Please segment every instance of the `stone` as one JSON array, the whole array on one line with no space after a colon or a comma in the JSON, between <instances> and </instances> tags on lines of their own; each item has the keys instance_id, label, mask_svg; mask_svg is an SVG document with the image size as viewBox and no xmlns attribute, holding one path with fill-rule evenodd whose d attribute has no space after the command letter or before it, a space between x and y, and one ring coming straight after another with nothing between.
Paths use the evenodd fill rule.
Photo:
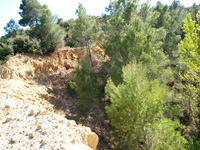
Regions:
<instances>
[{"instance_id":1,"label":"stone","mask_svg":"<svg viewBox=\"0 0 200 150\"><path fill-rule=\"evenodd\" d=\"M66 69L70 69L71 67L71 65L66 61L65 60L64 65Z\"/></svg>"},{"instance_id":2,"label":"stone","mask_svg":"<svg viewBox=\"0 0 200 150\"><path fill-rule=\"evenodd\" d=\"M5 108L10 109L10 106L9 105L5 105Z\"/></svg>"},{"instance_id":3,"label":"stone","mask_svg":"<svg viewBox=\"0 0 200 150\"><path fill-rule=\"evenodd\" d=\"M12 117L8 117L7 119L6 117L6 122L9 122L14 119Z\"/></svg>"},{"instance_id":4,"label":"stone","mask_svg":"<svg viewBox=\"0 0 200 150\"><path fill-rule=\"evenodd\" d=\"M53 88L51 87L47 87L47 91L48 93L52 93L53 92Z\"/></svg>"},{"instance_id":5,"label":"stone","mask_svg":"<svg viewBox=\"0 0 200 150\"><path fill-rule=\"evenodd\" d=\"M33 139L34 138L34 134L32 133L29 134L29 139Z\"/></svg>"},{"instance_id":6,"label":"stone","mask_svg":"<svg viewBox=\"0 0 200 150\"><path fill-rule=\"evenodd\" d=\"M39 143L41 143L41 146L43 146L47 144L48 143L44 140L43 140Z\"/></svg>"},{"instance_id":7,"label":"stone","mask_svg":"<svg viewBox=\"0 0 200 150\"><path fill-rule=\"evenodd\" d=\"M96 149L98 142L98 137L95 133L91 133L87 136L88 146L90 147L94 150L96 150Z\"/></svg>"},{"instance_id":8,"label":"stone","mask_svg":"<svg viewBox=\"0 0 200 150\"><path fill-rule=\"evenodd\" d=\"M34 111L32 109L29 114L29 116L33 116L34 115Z\"/></svg>"},{"instance_id":9,"label":"stone","mask_svg":"<svg viewBox=\"0 0 200 150\"><path fill-rule=\"evenodd\" d=\"M16 143L17 141L18 140L14 137L12 138L11 138L10 142L12 143Z\"/></svg>"},{"instance_id":10,"label":"stone","mask_svg":"<svg viewBox=\"0 0 200 150\"><path fill-rule=\"evenodd\" d=\"M39 130L43 127L40 125L41 124L37 125L37 130Z\"/></svg>"}]
</instances>

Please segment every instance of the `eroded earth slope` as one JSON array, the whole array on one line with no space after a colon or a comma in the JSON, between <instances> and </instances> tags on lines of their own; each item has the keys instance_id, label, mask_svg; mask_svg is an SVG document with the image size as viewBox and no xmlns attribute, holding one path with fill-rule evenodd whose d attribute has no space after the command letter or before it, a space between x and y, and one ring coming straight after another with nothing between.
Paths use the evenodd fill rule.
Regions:
<instances>
[{"instance_id":1,"label":"eroded earth slope","mask_svg":"<svg viewBox=\"0 0 200 150\"><path fill-rule=\"evenodd\" d=\"M75 108L76 109L70 101L67 101L64 93L65 85L74 73L74 68L77 60L83 57L83 49L73 49L63 48L65 49L60 49L48 56L42 56L26 54L27 55L19 54L9 58L0 68L0 136L0 149L50 149L85 150L96 149L98 142L98 137L90 128L78 125L72 120L67 120L64 116L72 116ZM61 111L65 109L65 112Z\"/></svg>"}]
</instances>

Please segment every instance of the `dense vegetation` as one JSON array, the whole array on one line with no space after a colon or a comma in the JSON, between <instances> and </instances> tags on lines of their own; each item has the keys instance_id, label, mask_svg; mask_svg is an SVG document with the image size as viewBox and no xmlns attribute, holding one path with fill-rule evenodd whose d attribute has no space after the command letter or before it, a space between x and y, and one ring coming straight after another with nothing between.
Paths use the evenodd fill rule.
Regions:
<instances>
[{"instance_id":1,"label":"dense vegetation","mask_svg":"<svg viewBox=\"0 0 200 150\"><path fill-rule=\"evenodd\" d=\"M22 18L23 19L19 20L19 24L15 23L16 22L12 19L8 22L6 27L4 28L7 34L3 37L1 37L1 45L0 53L2 54L0 60L4 60L7 55L12 55L18 53L28 53L47 54L53 51L57 48L65 46L64 45L64 30L61 29L60 25L56 24L57 20L54 16L53 17L50 11L46 5L41 6L39 2L36 0L22 0L22 4L20 6L20 10L19 14ZM26 30L20 28L20 25L24 27L28 27L28 29ZM9 52L8 50L9 47Z\"/></svg>"},{"instance_id":2,"label":"dense vegetation","mask_svg":"<svg viewBox=\"0 0 200 150\"><path fill-rule=\"evenodd\" d=\"M100 17L87 15L86 9L80 3L76 11L78 18L74 20L63 21L62 18L57 18L53 16L46 5L42 6L37 0L22 0L20 7L21 12L19 13L22 18L19 22L19 26L12 18L5 28L7 34L0 38L0 63L10 55L18 53L28 53L47 54L55 50L60 47L67 46L75 47L82 46L86 47L86 56L80 61L75 70L76 74L68 84L68 91L78 96L75 104L85 119L92 114L101 130L98 134L100 138L100 143L109 144L104 146L105 149L125 149L129 150L138 149L156 149L160 150L177 149L200 150L200 110L199 112L200 101L200 5L195 4L188 8L180 4L178 0L174 0L170 6L162 4L159 0L154 8L147 2L139 6L138 0L112 0L106 10L106 14ZM105 55L109 58L96 68L94 61L94 54L91 50L92 45L99 44L105 51ZM21 29L20 25L30 27L27 29ZM105 120L109 120L109 123L105 124ZM109 136L108 140L105 136Z\"/></svg>"}]
</instances>

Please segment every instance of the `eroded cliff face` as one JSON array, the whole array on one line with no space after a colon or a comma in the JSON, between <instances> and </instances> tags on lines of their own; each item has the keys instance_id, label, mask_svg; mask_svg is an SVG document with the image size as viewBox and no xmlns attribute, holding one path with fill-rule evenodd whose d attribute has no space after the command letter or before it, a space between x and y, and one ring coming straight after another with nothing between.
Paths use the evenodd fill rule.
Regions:
<instances>
[{"instance_id":1,"label":"eroded cliff face","mask_svg":"<svg viewBox=\"0 0 200 150\"><path fill-rule=\"evenodd\" d=\"M0 73L0 77L3 79L22 79L26 80L28 79L39 78L41 74L47 74L49 75L54 74L58 72L62 72L62 68L66 70L71 69L75 67L75 61L80 59L83 57L84 53L83 49L79 48L80 49L63 49L65 48L57 50L48 56L41 56L29 54L24 55L20 54L18 54L15 56L11 57L1 66Z\"/></svg>"},{"instance_id":2,"label":"eroded cliff face","mask_svg":"<svg viewBox=\"0 0 200 150\"><path fill-rule=\"evenodd\" d=\"M55 96L50 89L54 90L53 83L57 82L56 86L65 86L62 81L60 82L62 76L67 83L67 79L71 77L73 73L76 62L84 55L83 50L79 49L59 49L53 53L49 56L41 56L28 54L26 55L18 54L14 57L10 57L0 68L0 78L1 86L0 84L1 92L5 92L9 95L13 97L32 104L42 107L44 107L50 111L54 111L54 106L47 101L51 98Z\"/></svg>"},{"instance_id":3,"label":"eroded cliff face","mask_svg":"<svg viewBox=\"0 0 200 150\"><path fill-rule=\"evenodd\" d=\"M64 117L55 113L58 111L58 108L71 109L72 105L70 102L66 101L65 96L60 91L64 89L66 83L74 73L74 68L78 60L84 56L84 49L69 49L60 49L56 51L49 56L40 56L27 54L27 55L18 54L14 57L10 57L0 68L0 123L0 149L16 149L20 148L29 149L73 149L82 150L96 149L98 142L98 136L88 128L77 124L73 121L68 120Z\"/></svg>"}]
</instances>

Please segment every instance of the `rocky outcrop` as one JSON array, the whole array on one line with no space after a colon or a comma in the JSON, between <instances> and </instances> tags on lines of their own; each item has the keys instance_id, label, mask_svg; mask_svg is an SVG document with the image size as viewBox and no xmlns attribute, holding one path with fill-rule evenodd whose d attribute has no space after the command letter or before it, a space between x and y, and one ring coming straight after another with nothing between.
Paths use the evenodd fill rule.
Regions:
<instances>
[{"instance_id":1,"label":"rocky outcrop","mask_svg":"<svg viewBox=\"0 0 200 150\"><path fill-rule=\"evenodd\" d=\"M75 121L71 120L68 120L64 117L55 113L55 106L50 101L53 96L56 100L55 92L56 88L52 86L55 80L63 74L64 77L71 74L76 63L83 56L84 52L79 49L61 49L56 51L49 56L26 55L18 54L14 57L10 57L0 68L0 149L52 149L81 150L95 150L98 143L98 136L87 127L77 125Z\"/></svg>"},{"instance_id":2,"label":"rocky outcrop","mask_svg":"<svg viewBox=\"0 0 200 150\"><path fill-rule=\"evenodd\" d=\"M28 55L17 54L16 56L12 57L9 58L0 68L0 78L5 79L24 79L24 80L28 79L32 79L36 76L38 76L41 74L46 74L50 75L57 72L63 68L67 70L69 69L73 69L74 68L76 63L74 63L84 56L84 52L83 49L59 49L53 53L49 56Z\"/></svg>"},{"instance_id":3,"label":"rocky outcrop","mask_svg":"<svg viewBox=\"0 0 200 150\"><path fill-rule=\"evenodd\" d=\"M98 137L95 133L91 132L90 128L84 127L75 123L75 121L65 119L65 118L56 114L46 110L46 109L35 106L17 99L2 97L1 93L0 102L0 149L27 149L51 149L58 150L56 149L75 150L87 150L96 149L98 141Z\"/></svg>"}]
</instances>

